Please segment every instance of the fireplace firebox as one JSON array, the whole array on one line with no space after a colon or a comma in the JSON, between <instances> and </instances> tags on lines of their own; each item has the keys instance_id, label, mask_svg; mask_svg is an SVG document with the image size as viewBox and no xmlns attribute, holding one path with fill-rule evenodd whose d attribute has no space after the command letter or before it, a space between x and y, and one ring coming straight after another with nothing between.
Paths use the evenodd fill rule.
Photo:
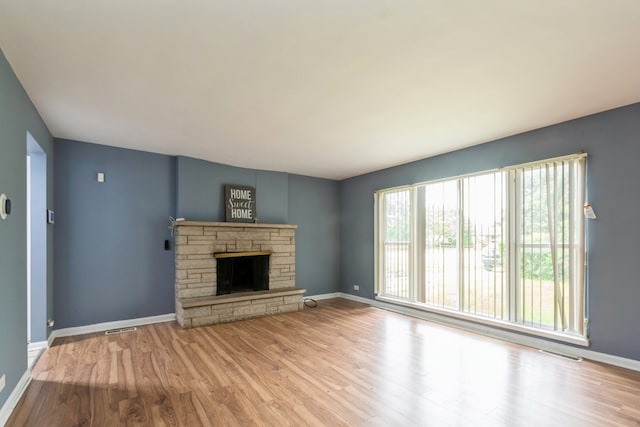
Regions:
<instances>
[{"instance_id":1,"label":"fireplace firebox","mask_svg":"<svg viewBox=\"0 0 640 427\"><path fill-rule=\"evenodd\" d=\"M269 290L269 251L262 251L258 252L243 252L219 253L213 254L217 261L217 288L216 295L222 295Z\"/></svg>"}]
</instances>

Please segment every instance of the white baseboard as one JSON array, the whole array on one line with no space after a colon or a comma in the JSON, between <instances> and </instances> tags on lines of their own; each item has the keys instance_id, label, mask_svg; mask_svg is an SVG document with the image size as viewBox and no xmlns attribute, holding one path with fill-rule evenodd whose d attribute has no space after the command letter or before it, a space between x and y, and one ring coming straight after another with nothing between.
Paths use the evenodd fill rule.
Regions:
<instances>
[{"instance_id":1,"label":"white baseboard","mask_svg":"<svg viewBox=\"0 0 640 427\"><path fill-rule=\"evenodd\" d=\"M27 358L28 356L28 367L29 373L37 361L42 354L49 346L48 341L42 341L38 342L30 343L28 345Z\"/></svg>"},{"instance_id":2,"label":"white baseboard","mask_svg":"<svg viewBox=\"0 0 640 427\"><path fill-rule=\"evenodd\" d=\"M169 313L169 314L117 321L107 322L90 325L53 330L48 340L53 344L54 338L72 336L105 331L112 329L139 326L170 321L175 321L176 318L174 313Z\"/></svg>"},{"instance_id":3,"label":"white baseboard","mask_svg":"<svg viewBox=\"0 0 640 427\"><path fill-rule=\"evenodd\" d=\"M456 328L526 346L547 351L596 361L640 372L640 361L581 348L543 339L520 334L480 324L473 323L450 317L402 306L369 299L345 293L340 292L335 296L371 305L374 307L387 310Z\"/></svg>"},{"instance_id":4,"label":"white baseboard","mask_svg":"<svg viewBox=\"0 0 640 427\"><path fill-rule=\"evenodd\" d=\"M4 426L8 420L23 394L29 384L31 380L30 370L27 370L20 379L19 381L0 410L0 426Z\"/></svg>"},{"instance_id":5,"label":"white baseboard","mask_svg":"<svg viewBox=\"0 0 640 427\"><path fill-rule=\"evenodd\" d=\"M331 293L315 295L311 296L305 296L304 299L312 299L317 301L319 300L323 300L337 298L341 296L341 292L334 292L336 293Z\"/></svg>"},{"instance_id":6,"label":"white baseboard","mask_svg":"<svg viewBox=\"0 0 640 427\"><path fill-rule=\"evenodd\" d=\"M54 333L54 331L51 331L51 333L49 335L47 342L49 349L52 345L54 340L55 340L56 336Z\"/></svg>"},{"instance_id":7,"label":"white baseboard","mask_svg":"<svg viewBox=\"0 0 640 427\"><path fill-rule=\"evenodd\" d=\"M378 301L373 300L366 298L350 294L341 292L337 292L339 293L336 293L337 297L345 298L350 300L367 304L374 306L377 306Z\"/></svg>"}]
</instances>

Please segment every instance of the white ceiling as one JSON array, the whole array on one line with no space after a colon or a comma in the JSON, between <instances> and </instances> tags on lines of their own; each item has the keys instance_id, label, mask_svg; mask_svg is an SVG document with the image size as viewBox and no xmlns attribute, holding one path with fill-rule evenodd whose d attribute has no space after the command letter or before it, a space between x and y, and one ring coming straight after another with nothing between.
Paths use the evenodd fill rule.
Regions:
<instances>
[{"instance_id":1,"label":"white ceiling","mask_svg":"<svg viewBox=\"0 0 640 427\"><path fill-rule=\"evenodd\" d=\"M174 155L184 155L232 165L340 179L496 139L551 124L640 101L640 0L219 0L0 0L0 47L54 136Z\"/></svg>"}]
</instances>

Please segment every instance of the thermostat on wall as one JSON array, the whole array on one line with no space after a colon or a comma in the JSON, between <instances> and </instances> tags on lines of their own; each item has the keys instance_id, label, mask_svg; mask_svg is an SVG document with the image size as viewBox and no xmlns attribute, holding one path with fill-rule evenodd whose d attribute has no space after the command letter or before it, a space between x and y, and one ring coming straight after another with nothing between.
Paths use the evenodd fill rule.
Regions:
<instances>
[{"instance_id":1,"label":"thermostat on wall","mask_svg":"<svg viewBox=\"0 0 640 427\"><path fill-rule=\"evenodd\" d=\"M55 214L53 210L47 209L47 222L50 224L54 224L55 216Z\"/></svg>"},{"instance_id":2,"label":"thermostat on wall","mask_svg":"<svg viewBox=\"0 0 640 427\"><path fill-rule=\"evenodd\" d=\"M7 217L11 212L11 200L7 198L6 194L2 193L0 196L0 219L5 220Z\"/></svg>"}]
</instances>

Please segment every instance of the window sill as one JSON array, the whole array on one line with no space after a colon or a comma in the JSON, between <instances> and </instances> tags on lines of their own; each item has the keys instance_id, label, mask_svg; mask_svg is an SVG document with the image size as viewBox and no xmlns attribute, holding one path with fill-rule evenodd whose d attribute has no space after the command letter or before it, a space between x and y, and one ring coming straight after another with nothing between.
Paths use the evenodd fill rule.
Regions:
<instances>
[{"instance_id":1,"label":"window sill","mask_svg":"<svg viewBox=\"0 0 640 427\"><path fill-rule=\"evenodd\" d=\"M431 320L457 327L462 327L468 330L481 333L487 332L485 327L483 331L475 325L486 325L492 327L534 336L561 342L586 347L590 346L588 338L582 336L565 334L560 333L507 322L501 320L493 319L436 307L428 306L424 304L411 302L387 296L376 295L375 299L382 302L406 307L426 313L425 319ZM458 322L452 321L454 319L458 319L464 321L468 326L462 325Z\"/></svg>"}]
</instances>

